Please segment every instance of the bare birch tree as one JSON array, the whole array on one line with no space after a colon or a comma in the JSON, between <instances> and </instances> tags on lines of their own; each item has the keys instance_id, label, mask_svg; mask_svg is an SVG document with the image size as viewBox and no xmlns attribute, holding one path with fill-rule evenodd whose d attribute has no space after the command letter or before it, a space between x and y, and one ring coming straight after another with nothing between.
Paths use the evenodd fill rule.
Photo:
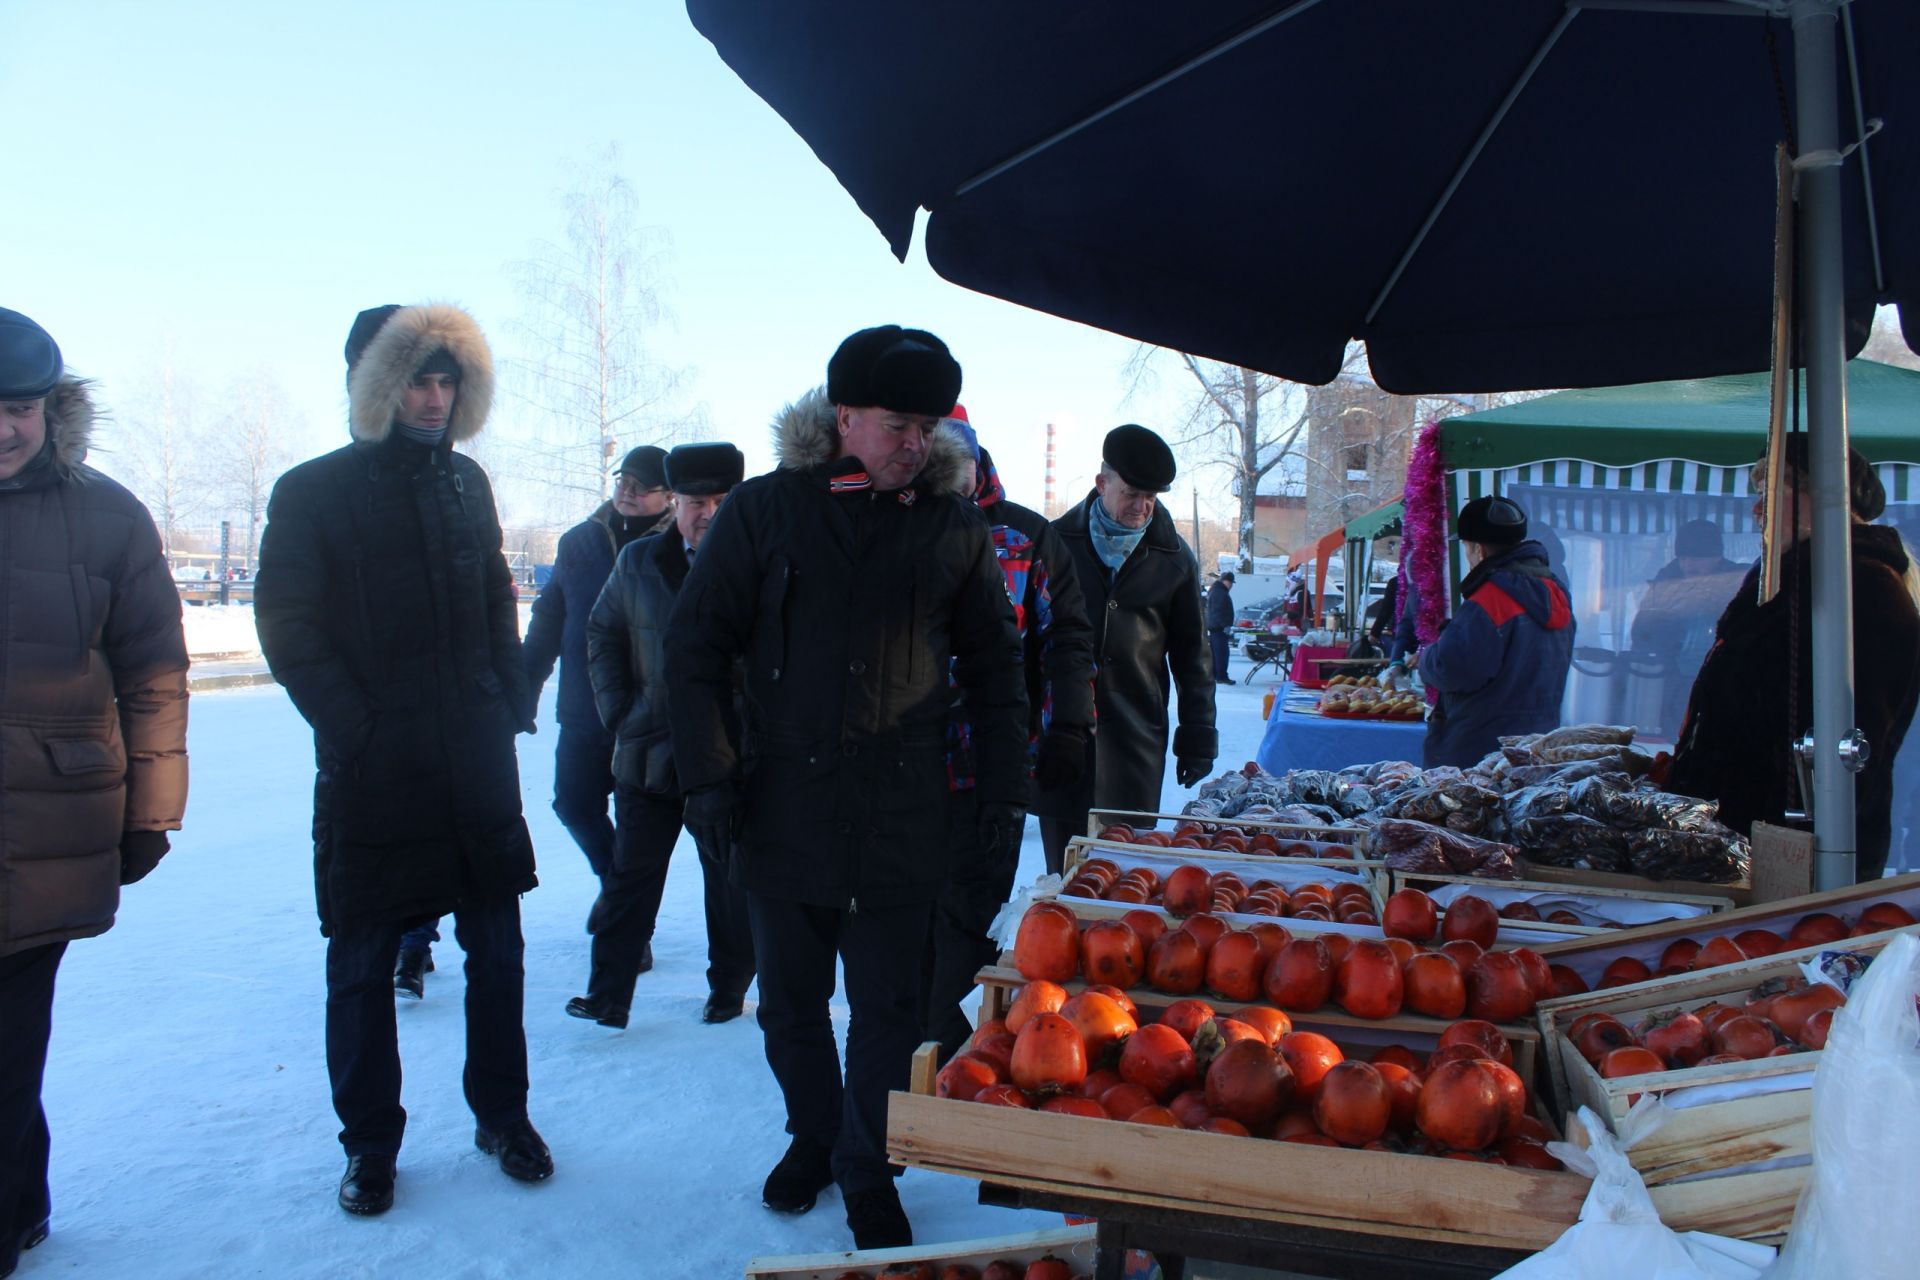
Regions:
<instances>
[{"instance_id":1,"label":"bare birch tree","mask_svg":"<svg viewBox=\"0 0 1920 1280\"><path fill-rule=\"evenodd\" d=\"M618 151L610 147L579 175L560 201L567 217L562 241L537 245L532 257L513 266L525 309L513 329L524 343L525 358L507 361L516 383L508 389L534 409L532 440L517 447L519 469L545 485L549 509L570 517L610 494L610 474L621 452L641 443L671 444L684 427L667 409L684 376L659 362L650 352L652 334L667 318L660 298L668 245L663 230L640 225L640 199L618 169Z\"/></svg>"},{"instance_id":2,"label":"bare birch tree","mask_svg":"<svg viewBox=\"0 0 1920 1280\"><path fill-rule=\"evenodd\" d=\"M125 465L114 470L147 506L158 526L165 554L173 555L189 522L208 510L204 460L204 433L200 425L197 392L176 369L174 354L169 344L142 390L138 390L109 426L113 452Z\"/></svg>"},{"instance_id":3,"label":"bare birch tree","mask_svg":"<svg viewBox=\"0 0 1920 1280\"><path fill-rule=\"evenodd\" d=\"M242 528L237 547L249 568L255 563L257 538L272 485L293 458L292 440L301 432L283 388L269 372L257 370L233 381L228 390L218 437L218 456L212 461L227 512L233 512Z\"/></svg>"}]
</instances>

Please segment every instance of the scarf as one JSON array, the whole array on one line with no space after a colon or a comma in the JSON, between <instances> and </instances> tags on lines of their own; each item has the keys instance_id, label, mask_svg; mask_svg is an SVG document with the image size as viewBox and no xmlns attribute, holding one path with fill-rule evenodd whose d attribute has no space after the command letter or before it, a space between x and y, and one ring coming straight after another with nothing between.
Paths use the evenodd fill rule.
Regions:
<instances>
[{"instance_id":1,"label":"scarf","mask_svg":"<svg viewBox=\"0 0 1920 1280\"><path fill-rule=\"evenodd\" d=\"M420 428L409 426L396 420L393 425L396 433L406 440L432 448L440 444L446 433L446 426L435 429Z\"/></svg>"},{"instance_id":2,"label":"scarf","mask_svg":"<svg viewBox=\"0 0 1920 1280\"><path fill-rule=\"evenodd\" d=\"M1103 504L1096 496L1088 505L1088 529L1094 552L1110 571L1116 573L1129 557L1146 533L1148 525L1136 530L1122 525L1108 514Z\"/></svg>"}]
</instances>

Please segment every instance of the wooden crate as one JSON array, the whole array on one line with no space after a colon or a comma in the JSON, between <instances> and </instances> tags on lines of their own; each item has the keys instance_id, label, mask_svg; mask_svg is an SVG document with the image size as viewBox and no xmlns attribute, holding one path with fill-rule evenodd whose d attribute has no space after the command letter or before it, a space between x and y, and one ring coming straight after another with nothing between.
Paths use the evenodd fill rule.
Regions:
<instances>
[{"instance_id":1,"label":"wooden crate","mask_svg":"<svg viewBox=\"0 0 1920 1280\"><path fill-rule=\"evenodd\" d=\"M1586 1062L1565 1034L1575 1019L1589 1012L1610 1012L1632 1027L1648 1013L1695 1008L1726 997L1741 997L1766 980L1798 973L1796 960L1772 957L1671 978L1661 983L1570 997L1541 1006L1540 1021L1556 1106L1567 1121L1580 1106L1589 1107L1618 1134L1637 1094L1667 1095L1697 1087L1771 1081L1776 1090L1674 1108L1663 1126L1634 1142L1626 1154L1649 1186L1668 1226L1755 1238L1769 1237L1787 1229L1811 1153L1811 1082L1823 1054L1817 1051L1607 1080ZM1892 934L1852 940L1851 950L1877 954ZM1781 1160L1799 1162L1783 1169L1754 1167Z\"/></svg>"},{"instance_id":2,"label":"wooden crate","mask_svg":"<svg viewBox=\"0 0 1920 1280\"><path fill-rule=\"evenodd\" d=\"M1731 909L1734 901L1728 896L1567 885L1535 880L1498 881L1475 877L1412 872L1387 868L1386 895L1408 886L1428 891L1439 885L1467 885L1482 891L1497 908L1510 901L1546 896L1574 898L1603 914L1609 901L1666 904L1691 909L1696 913L1683 918L1698 919L1700 913L1710 914ZM1623 925L1572 925L1528 921L1527 926L1563 934L1568 939L1618 931Z\"/></svg>"},{"instance_id":3,"label":"wooden crate","mask_svg":"<svg viewBox=\"0 0 1920 1280\"><path fill-rule=\"evenodd\" d=\"M1608 963L1621 956L1632 956L1657 969L1660 955L1670 942L1690 937L1703 943L1714 937L1731 937L1747 929L1760 928L1783 934L1801 917L1812 912L1830 912L1851 922L1867 904L1883 901L1895 902L1920 918L1920 873L1913 873L1792 898L1746 906L1713 914L1705 920L1671 921L1540 946L1538 950L1552 963L1568 965L1593 986ZM1860 939L1847 940L1781 952L1770 958L1809 958L1824 949L1854 948Z\"/></svg>"},{"instance_id":4,"label":"wooden crate","mask_svg":"<svg viewBox=\"0 0 1920 1280\"><path fill-rule=\"evenodd\" d=\"M1141 865L1157 872L1163 882L1168 874L1181 865L1199 865L1210 872L1231 871L1249 885L1264 878L1288 886L1315 881L1328 884L1344 880L1366 887L1376 915L1384 904L1382 865L1361 859L1278 857L1185 849L1167 849L1075 836L1069 843L1064 859L1064 879L1069 883L1083 863L1096 856L1127 869Z\"/></svg>"},{"instance_id":5,"label":"wooden crate","mask_svg":"<svg viewBox=\"0 0 1920 1280\"><path fill-rule=\"evenodd\" d=\"M1094 809L1089 814L1087 836L1096 837L1108 824L1119 823L1141 830L1152 830L1163 824L1195 823L1208 830L1226 827L1245 828L1268 832L1289 840L1319 841L1347 844L1362 856L1371 837L1367 829L1356 824L1298 824L1274 822L1255 818L1225 817L1189 814L1171 814L1146 811L1108 810Z\"/></svg>"},{"instance_id":6,"label":"wooden crate","mask_svg":"<svg viewBox=\"0 0 1920 1280\"><path fill-rule=\"evenodd\" d=\"M1753 887L1750 877L1727 883L1657 880L1635 875L1558 867L1527 860L1525 878L1537 882L1559 885L1631 890L1663 896L1676 893L1727 897L1740 906L1753 900Z\"/></svg>"},{"instance_id":7,"label":"wooden crate","mask_svg":"<svg viewBox=\"0 0 1920 1280\"><path fill-rule=\"evenodd\" d=\"M1344 1045L1366 1046L1370 1050L1396 1042L1425 1054L1437 1046L1438 1038L1454 1020L1433 1018L1408 1012L1385 1019L1357 1018L1331 1003L1307 1013L1287 1012L1296 1029L1319 1032ZM1026 981L1012 966L1010 956L1003 956L1000 964L981 969L976 979L982 991L981 1018L1004 1018L1017 991ZM1203 999L1224 1015L1235 1009L1253 1006L1278 1007L1263 999L1245 1002L1234 1001L1203 991L1180 997L1141 986L1128 990L1143 1022L1156 1021L1166 1008L1183 999ZM1513 1023L1500 1026L1513 1047L1515 1070L1531 1088L1539 1089L1538 1076L1542 1058L1540 1029L1535 1023ZM1080 993L1090 984L1077 977L1061 985L1071 994Z\"/></svg>"},{"instance_id":8,"label":"wooden crate","mask_svg":"<svg viewBox=\"0 0 1920 1280\"><path fill-rule=\"evenodd\" d=\"M865 1271L875 1276L889 1264L901 1262L926 1262L936 1266L963 1263L982 1270L993 1261L1008 1261L1023 1266L1051 1254L1069 1262L1077 1273L1091 1273L1094 1267L1096 1226L1089 1224L995 1237L889 1249L754 1258L745 1269L746 1280L833 1280L848 1270Z\"/></svg>"},{"instance_id":9,"label":"wooden crate","mask_svg":"<svg viewBox=\"0 0 1920 1280\"><path fill-rule=\"evenodd\" d=\"M931 1046L913 1091L890 1095L887 1143L890 1158L905 1164L1001 1184L1067 1195L1094 1193L1154 1207L1369 1234L1508 1248L1543 1249L1576 1220L1590 1182L1572 1172L1532 1170L1414 1155L1320 1147L990 1106L931 1096Z\"/></svg>"}]
</instances>

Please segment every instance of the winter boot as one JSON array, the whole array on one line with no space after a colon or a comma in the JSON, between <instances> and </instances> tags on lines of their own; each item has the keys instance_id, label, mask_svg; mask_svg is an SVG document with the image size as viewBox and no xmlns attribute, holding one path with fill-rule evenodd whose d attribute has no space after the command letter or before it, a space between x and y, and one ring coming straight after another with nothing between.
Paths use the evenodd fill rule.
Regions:
<instances>
[{"instance_id":1,"label":"winter boot","mask_svg":"<svg viewBox=\"0 0 1920 1280\"><path fill-rule=\"evenodd\" d=\"M421 999L424 995L424 974L432 968L430 953L423 949L406 949L399 952L394 973L394 983L396 995L413 999Z\"/></svg>"},{"instance_id":2,"label":"winter boot","mask_svg":"<svg viewBox=\"0 0 1920 1280\"><path fill-rule=\"evenodd\" d=\"M704 1004L701 1017L704 1024L717 1024L727 1022L740 1017L744 1011L744 998L740 995L715 991L711 993Z\"/></svg>"},{"instance_id":3,"label":"winter boot","mask_svg":"<svg viewBox=\"0 0 1920 1280\"><path fill-rule=\"evenodd\" d=\"M352 1214L363 1216L377 1215L388 1210L393 1204L396 1167L396 1156L384 1152L350 1156L338 1190L338 1201L342 1209Z\"/></svg>"},{"instance_id":4,"label":"winter boot","mask_svg":"<svg viewBox=\"0 0 1920 1280\"><path fill-rule=\"evenodd\" d=\"M616 1002L606 995L591 993L585 996L571 998L564 1008L568 1015L617 1029L625 1029L629 1021L630 1006Z\"/></svg>"},{"instance_id":5,"label":"winter boot","mask_svg":"<svg viewBox=\"0 0 1920 1280\"><path fill-rule=\"evenodd\" d=\"M477 1148L484 1153L497 1156L503 1172L520 1181L537 1182L550 1177L554 1171L554 1164L547 1146L528 1120L522 1119L512 1122L497 1131L481 1126L476 1127L475 1141Z\"/></svg>"},{"instance_id":6,"label":"winter boot","mask_svg":"<svg viewBox=\"0 0 1920 1280\"><path fill-rule=\"evenodd\" d=\"M819 1192L832 1185L831 1152L828 1148L805 1136L795 1136L785 1154L768 1176L763 1187L763 1203L769 1209L790 1214L803 1214L814 1208Z\"/></svg>"},{"instance_id":7,"label":"winter boot","mask_svg":"<svg viewBox=\"0 0 1920 1280\"><path fill-rule=\"evenodd\" d=\"M897 1192L890 1182L879 1187L846 1196L846 1219L853 1234L856 1250L908 1247L913 1243L911 1225L901 1205Z\"/></svg>"}]
</instances>

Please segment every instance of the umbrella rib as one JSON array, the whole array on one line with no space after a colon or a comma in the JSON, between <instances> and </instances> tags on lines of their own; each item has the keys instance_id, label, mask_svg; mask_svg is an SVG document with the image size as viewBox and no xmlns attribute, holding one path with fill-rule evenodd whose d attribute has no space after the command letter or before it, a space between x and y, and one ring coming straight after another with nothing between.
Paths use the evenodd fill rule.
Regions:
<instances>
[{"instance_id":1,"label":"umbrella rib","mask_svg":"<svg viewBox=\"0 0 1920 1280\"><path fill-rule=\"evenodd\" d=\"M1368 309L1362 327L1371 325L1410 263L1447 207L1487 144L1578 12L1578 8L1570 3L1551 31L1541 44L1457 168L1423 223Z\"/></svg>"},{"instance_id":2,"label":"umbrella rib","mask_svg":"<svg viewBox=\"0 0 1920 1280\"><path fill-rule=\"evenodd\" d=\"M1866 141L1871 136L1865 116L1860 84L1858 59L1850 6L1840 11L1852 93L1852 101L1859 140L1857 144L1869 245L1875 275L1876 301L1884 294L1886 285L1876 215L1872 174Z\"/></svg>"},{"instance_id":3,"label":"umbrella rib","mask_svg":"<svg viewBox=\"0 0 1920 1280\"><path fill-rule=\"evenodd\" d=\"M964 195L1119 111L1318 4L1321 0L1300 0L1281 11L1264 19L1189 59L1173 69L1076 122L1061 129L1010 157L995 164L959 184L953 193L956 197Z\"/></svg>"}]
</instances>

